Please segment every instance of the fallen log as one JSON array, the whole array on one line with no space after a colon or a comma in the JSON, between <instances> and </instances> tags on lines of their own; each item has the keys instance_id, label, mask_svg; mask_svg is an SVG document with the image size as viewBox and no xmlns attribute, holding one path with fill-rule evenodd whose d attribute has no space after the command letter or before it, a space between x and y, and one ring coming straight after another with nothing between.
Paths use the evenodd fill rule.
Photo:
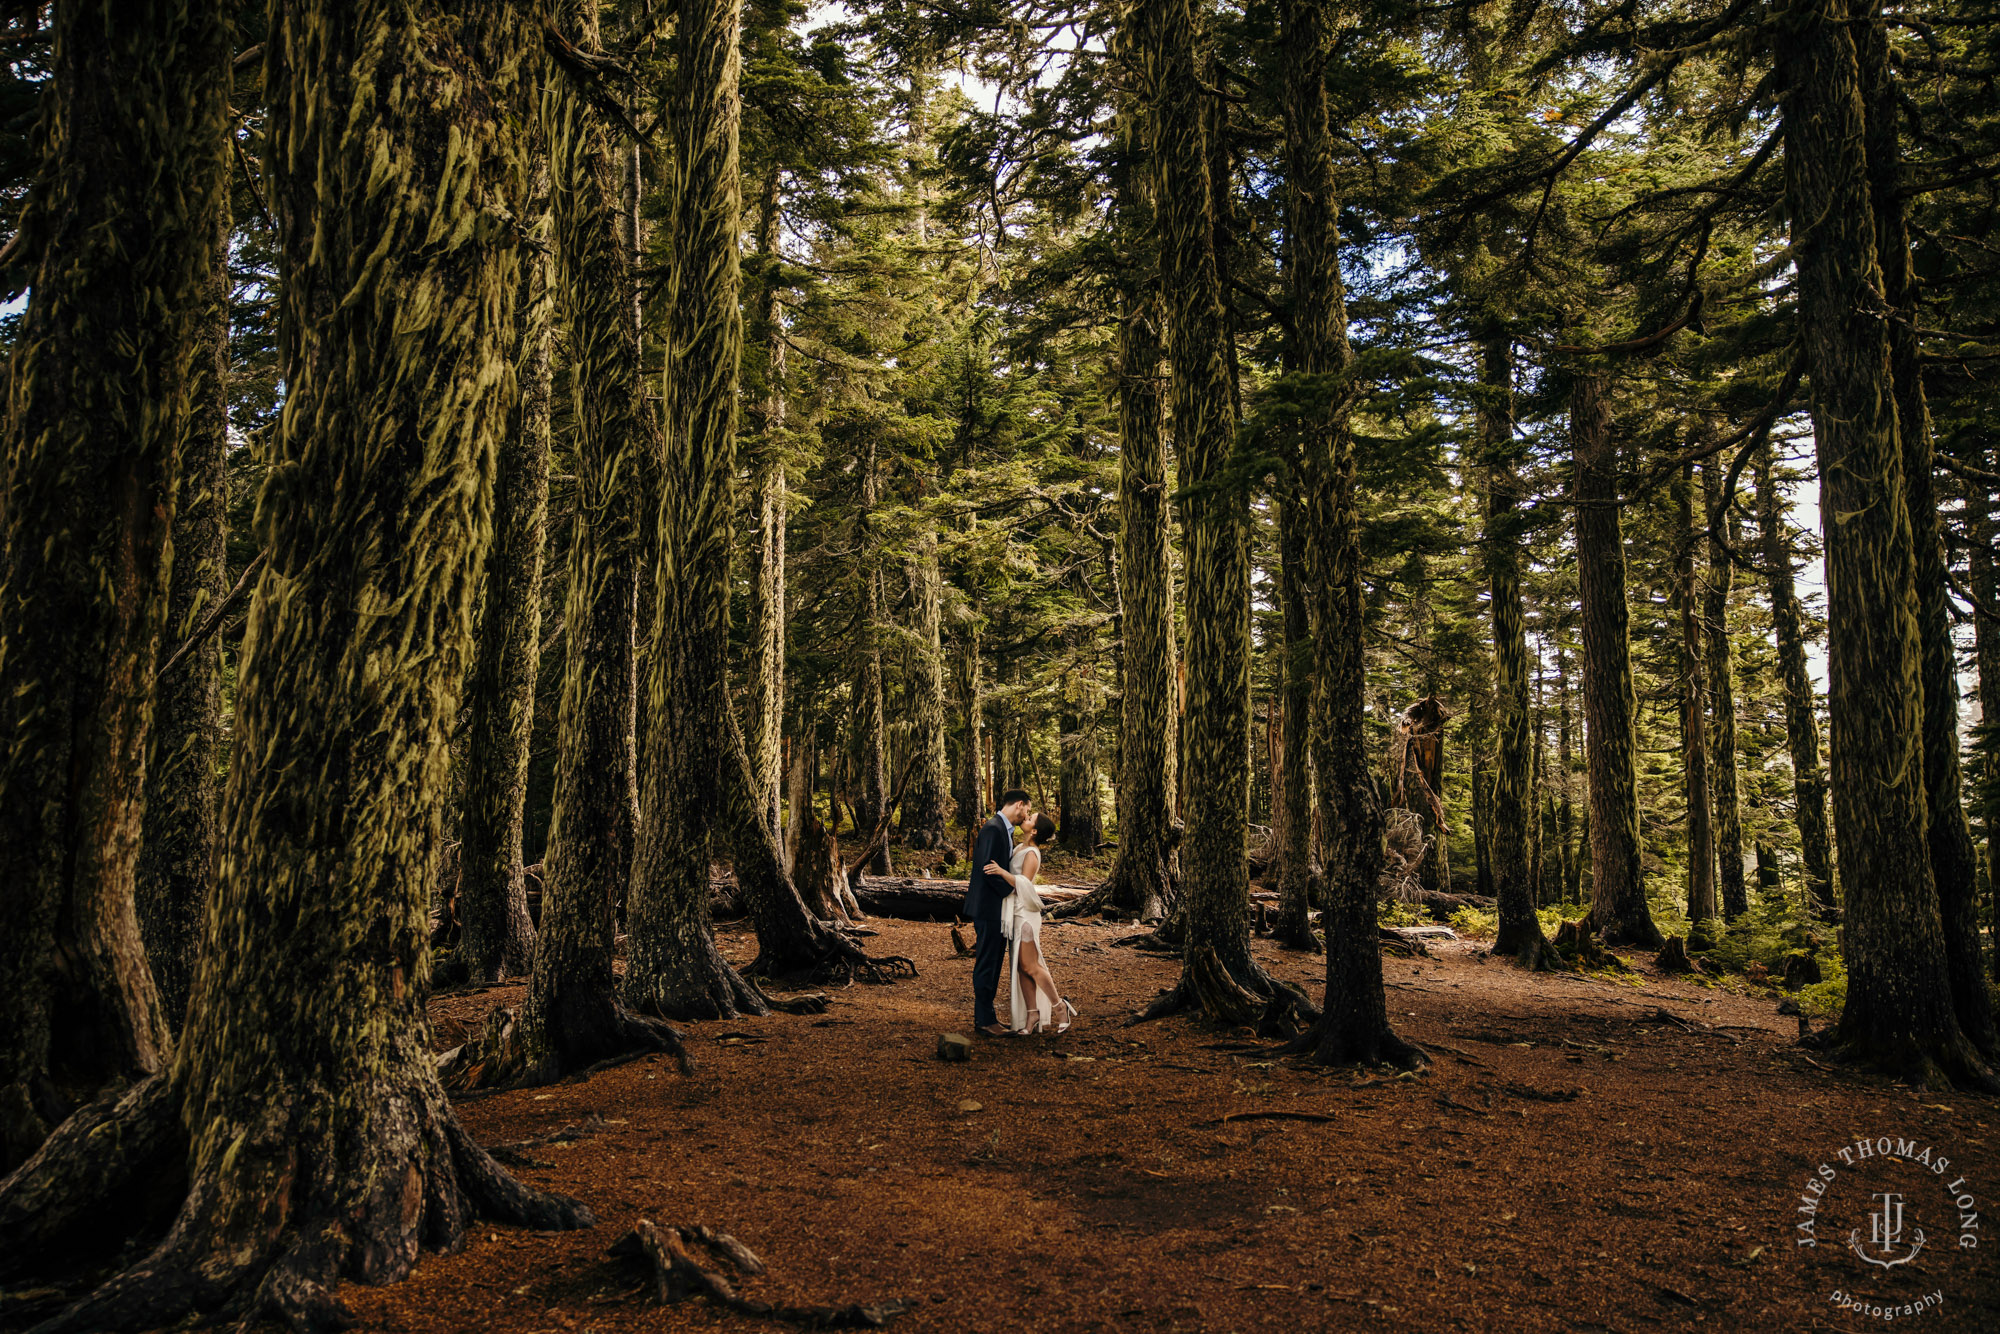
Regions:
<instances>
[{"instance_id":1,"label":"fallen log","mask_svg":"<svg viewBox=\"0 0 2000 1334\"><path fill-rule=\"evenodd\" d=\"M1496 907L1497 900L1489 896L1448 894L1434 891L1422 891L1413 901L1427 911L1435 921L1448 921L1453 912L1466 908L1490 911Z\"/></svg>"}]
</instances>

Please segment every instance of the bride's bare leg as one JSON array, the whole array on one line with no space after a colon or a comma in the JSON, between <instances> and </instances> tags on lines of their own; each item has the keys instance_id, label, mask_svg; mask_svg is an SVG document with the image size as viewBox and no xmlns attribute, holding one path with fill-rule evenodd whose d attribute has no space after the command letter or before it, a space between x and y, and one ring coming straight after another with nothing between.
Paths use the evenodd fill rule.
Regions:
<instances>
[{"instance_id":1,"label":"bride's bare leg","mask_svg":"<svg viewBox=\"0 0 2000 1334\"><path fill-rule=\"evenodd\" d=\"M1037 942L1023 941L1020 966L1024 980L1024 998L1029 1008L1040 1011L1046 1025L1052 1026L1058 1020L1055 1011L1058 994ZM1038 1001L1035 994L1038 990L1047 1001Z\"/></svg>"}]
</instances>

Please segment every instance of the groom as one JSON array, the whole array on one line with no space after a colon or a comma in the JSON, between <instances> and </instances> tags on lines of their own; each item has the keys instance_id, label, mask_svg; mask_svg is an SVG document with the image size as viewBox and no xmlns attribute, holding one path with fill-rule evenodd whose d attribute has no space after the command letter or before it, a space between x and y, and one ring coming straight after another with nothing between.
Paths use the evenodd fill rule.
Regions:
<instances>
[{"instance_id":1,"label":"groom","mask_svg":"<svg viewBox=\"0 0 2000 1334\"><path fill-rule=\"evenodd\" d=\"M1025 790L1011 789L1002 794L998 810L981 828L973 852L971 874L963 911L975 926L975 960L973 972L974 1026L981 1033L991 1036L1005 1036L1009 1030L999 1024L994 1004L1005 950L1001 928L1003 899L1014 891L1013 881L1006 876L988 876L983 868L990 862L1011 866L1013 850L1013 830L1028 810L1029 798Z\"/></svg>"}]
</instances>

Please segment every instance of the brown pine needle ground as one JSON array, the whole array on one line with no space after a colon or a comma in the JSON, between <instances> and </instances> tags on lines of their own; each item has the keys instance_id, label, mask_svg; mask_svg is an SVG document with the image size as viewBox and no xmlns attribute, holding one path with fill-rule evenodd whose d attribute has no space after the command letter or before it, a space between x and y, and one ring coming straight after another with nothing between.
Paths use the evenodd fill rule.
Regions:
<instances>
[{"instance_id":1,"label":"brown pine needle ground","mask_svg":"<svg viewBox=\"0 0 2000 1334\"><path fill-rule=\"evenodd\" d=\"M954 956L948 926L876 920L871 950L911 955L923 976L891 986L839 989L827 1014L689 1026L697 1073L681 1078L667 1059L644 1060L573 1083L468 1102L461 1114L486 1145L519 1144L524 1178L586 1199L602 1221L589 1233L550 1236L482 1226L463 1255L426 1258L406 1284L342 1290L366 1329L424 1334L789 1328L693 1304L653 1307L648 1280L605 1253L640 1218L730 1232L769 1267L737 1285L746 1296L796 1307L911 1300L895 1331L1044 1331L1874 1329L1885 1323L1832 1309L1827 1294L1868 1282L1837 1238L1807 1252L1793 1246L1796 1195L1813 1165L1863 1132L1917 1137L1950 1152L1986 1204L2000 1205L2000 1106L1856 1077L1803 1057L1774 1002L1653 975L1641 955L1636 985L1518 972L1464 942L1434 947L1435 959L1384 960L1395 1024L1434 1051L1434 1071L1410 1080L1297 1069L1200 1022L1120 1023L1176 977L1176 962L1107 944L1130 927L1055 924L1045 934L1057 979L1083 1011L1078 1029L1062 1038L979 1040L969 1064L935 1059L939 1031L969 1031L969 960ZM1936 1260L1944 1307L1912 1318L1922 1330L2000 1329L2000 1236L1987 1251L1961 1255L1949 1230L1899 1280ZM511 986L437 1001L441 1039L521 991ZM1262 962L1317 994L1319 961L1259 944ZM725 925L724 946L739 963L755 952L747 931ZM1330 1117L1326 1122L1244 1114L1275 1112Z\"/></svg>"}]
</instances>

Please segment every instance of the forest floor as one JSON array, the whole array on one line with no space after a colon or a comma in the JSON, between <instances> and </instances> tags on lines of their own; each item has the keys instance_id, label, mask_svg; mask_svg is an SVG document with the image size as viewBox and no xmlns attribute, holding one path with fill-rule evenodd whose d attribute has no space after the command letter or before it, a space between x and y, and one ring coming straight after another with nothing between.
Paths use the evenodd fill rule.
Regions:
<instances>
[{"instance_id":1,"label":"forest floor","mask_svg":"<svg viewBox=\"0 0 2000 1334\"><path fill-rule=\"evenodd\" d=\"M407 1283L342 1290L364 1329L432 1334L785 1328L692 1303L657 1308L640 1276L605 1253L639 1218L729 1231L765 1259L769 1274L738 1283L746 1297L813 1305L906 1299L894 1331L1111 1330L1850 1330L1903 1322L1837 1308L1835 1292L1897 1303L1943 1294L1916 1322L1937 1330L2000 1330L2000 1234L1966 1251L1940 1183L2000 1202L1999 1104L1838 1071L1796 1045L1796 1020L1778 1016L1773 998L1638 972L1624 979L1521 973L1468 940L1433 945L1434 958L1384 959L1393 1023L1434 1053L1434 1069L1414 1078L1297 1068L1242 1031L1177 1018L1128 1028L1122 1021L1175 979L1177 962L1110 944L1130 926L1052 923L1045 935L1056 978L1082 1011L1078 1028L1060 1038L978 1039L969 1064L943 1064L933 1053L941 1031L969 1032L969 959L955 957L946 925L874 920L873 950L914 958L920 978L833 991L827 1014L688 1025L694 1074L650 1058L557 1086L466 1102L462 1120L488 1146L582 1128L574 1141L528 1148L524 1179L585 1199L601 1221L591 1232L546 1235L484 1225L461 1255L425 1258ZM1906 1186L1909 1227L1927 1229L1930 1245L1906 1266L1865 1266L1847 1246L1852 1227L1867 1241L1870 1193ZM1905 1161L1841 1161L1841 1147L1882 1135L1911 1140L1953 1161L1940 1179ZM522 991L503 987L436 1000L441 1041ZM1795 1244L1801 1194L1821 1162L1835 1170L1811 1250ZM1258 941L1265 966L1318 994L1322 961ZM724 949L740 963L755 951L747 926L723 924Z\"/></svg>"}]
</instances>

